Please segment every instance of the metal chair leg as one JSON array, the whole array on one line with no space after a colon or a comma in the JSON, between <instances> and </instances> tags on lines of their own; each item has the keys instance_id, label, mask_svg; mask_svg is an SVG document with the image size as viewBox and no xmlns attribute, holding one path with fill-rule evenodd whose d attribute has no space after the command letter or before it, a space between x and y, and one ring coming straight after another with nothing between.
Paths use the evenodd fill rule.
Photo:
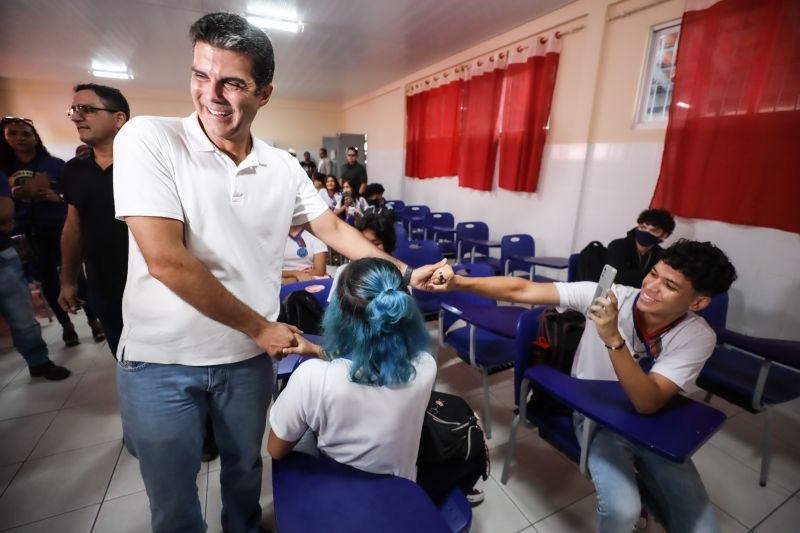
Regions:
<instances>
[{"instance_id":1,"label":"metal chair leg","mask_svg":"<svg viewBox=\"0 0 800 533\"><path fill-rule=\"evenodd\" d=\"M762 453L760 477L759 483L763 488L766 484L771 457L771 409L766 409L764 412L765 416L763 440L762 445Z\"/></svg>"},{"instance_id":2,"label":"metal chair leg","mask_svg":"<svg viewBox=\"0 0 800 533\"><path fill-rule=\"evenodd\" d=\"M491 439L492 435L491 430L491 410L489 388L488 370L484 367L480 369L482 377L483 393L483 399L484 407L483 411L484 417L484 426L486 437L487 439Z\"/></svg>"},{"instance_id":3,"label":"metal chair leg","mask_svg":"<svg viewBox=\"0 0 800 533\"><path fill-rule=\"evenodd\" d=\"M521 423L526 419L527 399L527 393L530 381L525 377L520 385L519 412L513 421L507 445L506 455L501 476L501 483L506 484L509 476L510 465L514 450L517 430Z\"/></svg>"}]
</instances>

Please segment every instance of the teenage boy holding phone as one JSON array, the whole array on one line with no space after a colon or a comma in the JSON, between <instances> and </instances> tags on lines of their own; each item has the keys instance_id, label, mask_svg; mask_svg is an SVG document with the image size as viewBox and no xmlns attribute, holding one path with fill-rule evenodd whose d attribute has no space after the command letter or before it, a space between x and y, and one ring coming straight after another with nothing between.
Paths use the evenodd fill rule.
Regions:
<instances>
[{"instance_id":1,"label":"teenage boy holding phone","mask_svg":"<svg viewBox=\"0 0 800 533\"><path fill-rule=\"evenodd\" d=\"M706 308L714 295L726 292L736 278L736 271L725 254L713 244L682 239L666 250L644 279L641 289L614 284L605 296L592 301L597 284L592 282L562 283L537 283L514 277L461 277L445 266L434 274L438 290L463 290L499 300L533 304L546 304L582 311L588 308L586 327L575 356L571 375L581 379L618 380L638 413L649 414L657 412L677 393L696 378L717 342L715 333L696 312ZM631 531L640 516L641 504L638 482L642 483L648 503L669 531L697 532L718 531L719 527L703 483L692 461L677 465L602 428L598 428L589 444L588 465L598 498L597 520L599 532ZM584 417L576 413L573 418L576 434L581 434Z\"/></svg>"}]
</instances>

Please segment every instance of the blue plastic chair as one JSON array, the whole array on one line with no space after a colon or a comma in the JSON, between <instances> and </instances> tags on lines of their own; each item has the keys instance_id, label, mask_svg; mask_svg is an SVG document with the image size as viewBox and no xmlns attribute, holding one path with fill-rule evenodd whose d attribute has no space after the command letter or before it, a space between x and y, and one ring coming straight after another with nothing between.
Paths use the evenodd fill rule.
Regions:
<instances>
[{"instance_id":1,"label":"blue plastic chair","mask_svg":"<svg viewBox=\"0 0 800 533\"><path fill-rule=\"evenodd\" d=\"M531 235L525 234L513 234L501 237L501 255L500 260L504 271L504 275L517 275L517 272L524 272L527 278L532 281L543 282L553 282L557 280L548 277L535 274L535 265L528 262L511 258L517 256L531 257L535 256L535 240Z\"/></svg>"},{"instance_id":2,"label":"blue plastic chair","mask_svg":"<svg viewBox=\"0 0 800 533\"><path fill-rule=\"evenodd\" d=\"M419 238L424 238L425 221L430 213L431 212L429 207L424 205L409 205L405 207L402 216L402 220L409 233L410 238L414 239Z\"/></svg>"},{"instance_id":3,"label":"blue plastic chair","mask_svg":"<svg viewBox=\"0 0 800 533\"><path fill-rule=\"evenodd\" d=\"M725 329L729 295L723 294L714 297L707 308L699 312L717 332L717 346L701 371L696 382L697 386L706 391L705 402L709 401L715 395L754 414L764 412L764 429L761 447L761 465L759 485L766 486L771 456L771 406L787 402L800 397L800 342L748 336Z\"/></svg>"},{"instance_id":4,"label":"blue plastic chair","mask_svg":"<svg viewBox=\"0 0 800 533\"><path fill-rule=\"evenodd\" d=\"M396 238L396 249L404 248L408 246L409 239L407 230L406 229L401 222L398 221L394 223L394 227Z\"/></svg>"},{"instance_id":5,"label":"blue plastic chair","mask_svg":"<svg viewBox=\"0 0 800 533\"><path fill-rule=\"evenodd\" d=\"M386 206L391 208L394 212L395 220L399 221L402 219L402 215L405 209L405 203L400 200L390 200L385 202Z\"/></svg>"},{"instance_id":6,"label":"blue plastic chair","mask_svg":"<svg viewBox=\"0 0 800 533\"><path fill-rule=\"evenodd\" d=\"M465 255L472 253L471 247L462 243L463 239L489 240L489 232L488 227L484 222L474 221L462 222L456 225L456 244L457 250L456 257L456 261L460 263L465 263ZM499 259L490 256L488 247L484 246L475 246L475 257L470 257L470 262L485 262L490 264L493 268L496 274L501 273L503 269Z\"/></svg>"},{"instance_id":7,"label":"blue plastic chair","mask_svg":"<svg viewBox=\"0 0 800 533\"><path fill-rule=\"evenodd\" d=\"M451 346L460 358L481 373L483 397L483 411L484 427L487 439L492 437L491 418L491 409L488 376L512 368L514 359L514 338L485 329L480 323L492 322L493 314L513 323L527 309L516 307L498 307L497 302L488 298L464 292L451 292L443 297L439 312L439 339L441 344ZM493 269L489 265L480 263L453 266L456 272L463 275L480 276L494 275ZM452 328L460 320L464 320L467 326ZM466 312L470 317L464 317Z\"/></svg>"},{"instance_id":8,"label":"blue plastic chair","mask_svg":"<svg viewBox=\"0 0 800 533\"><path fill-rule=\"evenodd\" d=\"M434 212L429 213L424 224L425 230L424 238L440 242L444 256L455 255L456 251L455 236L455 223L452 213L446 212Z\"/></svg>"},{"instance_id":9,"label":"blue plastic chair","mask_svg":"<svg viewBox=\"0 0 800 533\"><path fill-rule=\"evenodd\" d=\"M282 533L303 533L321 531L332 533L371 533L377 531L388 533L426 532L437 533L467 533L471 525L472 513L464 495L457 490L450 493L443 504L438 509L419 485L405 478L369 473L337 462L322 454L317 458L301 453L293 453L281 461L273 461L272 481L277 529Z\"/></svg>"},{"instance_id":10,"label":"blue plastic chair","mask_svg":"<svg viewBox=\"0 0 800 533\"><path fill-rule=\"evenodd\" d=\"M308 291L315 297L320 304L323 310L327 307L328 297L332 284L332 278L326 278L322 279L317 279L293 283L282 285L279 292L279 298L281 302L290 294L295 291L313 289ZM318 288L319 286L323 287L319 290L314 290L314 288Z\"/></svg>"},{"instance_id":11,"label":"blue plastic chair","mask_svg":"<svg viewBox=\"0 0 800 533\"><path fill-rule=\"evenodd\" d=\"M440 245L434 241L422 240L417 241L408 241L407 245L402 247L398 246L394 253L395 257L414 268L439 262L443 257L442 251ZM437 293L415 289L413 295L423 315L434 315L438 312L441 299L440 293Z\"/></svg>"},{"instance_id":12,"label":"blue plastic chair","mask_svg":"<svg viewBox=\"0 0 800 533\"><path fill-rule=\"evenodd\" d=\"M569 256L568 261L568 272L567 281L572 282L576 281L578 263L580 255L579 253L574 253Z\"/></svg>"}]
</instances>

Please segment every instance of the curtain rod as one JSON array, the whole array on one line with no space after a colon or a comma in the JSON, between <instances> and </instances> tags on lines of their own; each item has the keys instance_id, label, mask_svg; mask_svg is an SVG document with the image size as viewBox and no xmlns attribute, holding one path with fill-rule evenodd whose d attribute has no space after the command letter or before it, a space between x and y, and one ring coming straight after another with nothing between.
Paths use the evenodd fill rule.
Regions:
<instances>
[{"instance_id":1,"label":"curtain rod","mask_svg":"<svg viewBox=\"0 0 800 533\"><path fill-rule=\"evenodd\" d=\"M611 17L606 18L606 22L610 22L619 19L624 18L637 13L667 2L672 0L658 0L635 8L628 11L624 11L618 14Z\"/></svg>"},{"instance_id":2,"label":"curtain rod","mask_svg":"<svg viewBox=\"0 0 800 533\"><path fill-rule=\"evenodd\" d=\"M512 47L534 37L539 36L546 41L547 38L542 36L549 30L545 30L525 37L489 51L480 54L466 60L462 61L457 64L437 71L422 77L406 83L405 88L429 78L433 76L439 75L452 69L462 69L466 65L479 58L499 52ZM555 32L555 38L559 39L562 37L579 31L585 29L586 25L579 25L568 30Z\"/></svg>"}]
</instances>

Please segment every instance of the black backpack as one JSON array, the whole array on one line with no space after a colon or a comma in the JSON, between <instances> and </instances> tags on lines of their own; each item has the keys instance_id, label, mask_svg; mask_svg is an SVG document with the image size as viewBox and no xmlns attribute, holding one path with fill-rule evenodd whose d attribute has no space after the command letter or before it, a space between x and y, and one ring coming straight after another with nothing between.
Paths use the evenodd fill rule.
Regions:
<instances>
[{"instance_id":1,"label":"black backpack","mask_svg":"<svg viewBox=\"0 0 800 533\"><path fill-rule=\"evenodd\" d=\"M606 262L606 247L598 241L592 241L580 251L574 281L591 281L595 282L599 281L602 270Z\"/></svg>"},{"instance_id":2,"label":"black backpack","mask_svg":"<svg viewBox=\"0 0 800 533\"><path fill-rule=\"evenodd\" d=\"M543 311L539 320L539 334L537 340L532 343L529 348L529 365L547 364L566 374L570 374L577 348L584 331L586 317L580 312L572 310L560 313L552 306ZM528 410L538 415L546 416L550 415L571 414L571 409L554 399L538 387L534 386L532 396L528 403Z\"/></svg>"},{"instance_id":3,"label":"black backpack","mask_svg":"<svg viewBox=\"0 0 800 533\"><path fill-rule=\"evenodd\" d=\"M465 400L457 396L433 390L424 416L417 462L418 468L417 483L423 487L435 503L437 502L453 488L457 486L466 492L473 488L479 477L487 479L489 472L489 453L486 445L483 431L478 424L477 416Z\"/></svg>"},{"instance_id":4,"label":"black backpack","mask_svg":"<svg viewBox=\"0 0 800 533\"><path fill-rule=\"evenodd\" d=\"M316 335L322 335L321 323L324 312L318 300L310 293L304 290L299 290L291 293L281 302L280 311L277 321L292 325L297 327L305 333Z\"/></svg>"}]
</instances>

